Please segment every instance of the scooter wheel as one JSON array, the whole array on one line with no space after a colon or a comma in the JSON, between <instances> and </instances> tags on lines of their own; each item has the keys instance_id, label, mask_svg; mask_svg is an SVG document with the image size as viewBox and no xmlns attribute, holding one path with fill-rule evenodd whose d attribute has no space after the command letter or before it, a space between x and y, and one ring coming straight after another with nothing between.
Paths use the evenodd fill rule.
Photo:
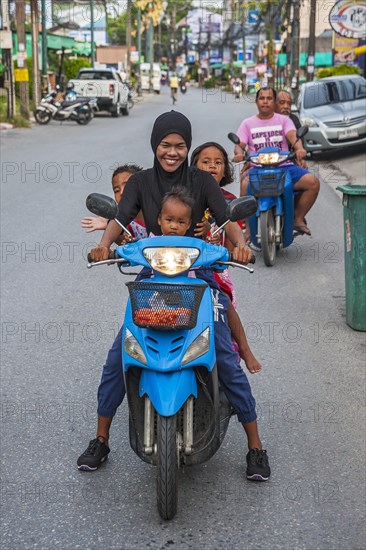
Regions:
<instances>
[{"instance_id":1,"label":"scooter wheel","mask_svg":"<svg viewBox=\"0 0 366 550\"><path fill-rule=\"evenodd\" d=\"M50 113L41 109L37 109L34 114L35 115L35 119L39 124L44 125L49 123L52 117Z\"/></svg>"},{"instance_id":2,"label":"scooter wheel","mask_svg":"<svg viewBox=\"0 0 366 550\"><path fill-rule=\"evenodd\" d=\"M260 217L260 224L261 246L264 261L267 266L273 266L275 262L276 253L275 230L274 216L273 209L263 212L261 212Z\"/></svg>"},{"instance_id":3,"label":"scooter wheel","mask_svg":"<svg viewBox=\"0 0 366 550\"><path fill-rule=\"evenodd\" d=\"M178 489L178 472L177 451L176 428L176 416L165 417L158 415L157 421L157 500L159 515L165 520L169 520L173 518L177 511Z\"/></svg>"},{"instance_id":4,"label":"scooter wheel","mask_svg":"<svg viewBox=\"0 0 366 550\"><path fill-rule=\"evenodd\" d=\"M88 110L79 110L78 115L78 119L77 117L76 122L80 125L85 125L89 123L93 117L93 112L91 108L89 106Z\"/></svg>"}]
</instances>

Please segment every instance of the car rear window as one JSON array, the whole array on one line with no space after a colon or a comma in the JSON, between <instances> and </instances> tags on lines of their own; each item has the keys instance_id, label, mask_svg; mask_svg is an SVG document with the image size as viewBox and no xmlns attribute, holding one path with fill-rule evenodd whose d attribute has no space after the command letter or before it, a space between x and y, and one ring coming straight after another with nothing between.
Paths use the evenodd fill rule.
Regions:
<instances>
[{"instance_id":1,"label":"car rear window","mask_svg":"<svg viewBox=\"0 0 366 550\"><path fill-rule=\"evenodd\" d=\"M361 78L357 79L348 79L337 81L317 82L306 88L304 94L304 108L307 109L316 107L332 103L337 103L350 101L358 99L362 99L366 98L366 80Z\"/></svg>"},{"instance_id":2,"label":"car rear window","mask_svg":"<svg viewBox=\"0 0 366 550\"><path fill-rule=\"evenodd\" d=\"M114 80L114 78L113 73L106 71L95 71L97 72L90 71L86 71L84 72L80 72L78 76L78 79L83 80Z\"/></svg>"}]
</instances>

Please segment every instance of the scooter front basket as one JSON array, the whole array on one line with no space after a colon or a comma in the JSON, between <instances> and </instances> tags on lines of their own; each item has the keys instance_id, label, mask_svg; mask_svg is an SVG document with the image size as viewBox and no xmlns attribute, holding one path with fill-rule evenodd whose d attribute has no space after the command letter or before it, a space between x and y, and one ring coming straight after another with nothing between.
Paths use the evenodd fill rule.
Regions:
<instances>
[{"instance_id":1,"label":"scooter front basket","mask_svg":"<svg viewBox=\"0 0 366 550\"><path fill-rule=\"evenodd\" d=\"M249 180L252 193L254 197L268 197L283 195L286 176L286 172L284 170L256 169L249 173Z\"/></svg>"},{"instance_id":2,"label":"scooter front basket","mask_svg":"<svg viewBox=\"0 0 366 550\"><path fill-rule=\"evenodd\" d=\"M125 283L129 291L131 301L133 320L136 325L142 328L156 328L160 330L185 330L194 328L196 325L198 312L202 297L207 285L203 284L188 285L157 283L142 281Z\"/></svg>"}]
</instances>

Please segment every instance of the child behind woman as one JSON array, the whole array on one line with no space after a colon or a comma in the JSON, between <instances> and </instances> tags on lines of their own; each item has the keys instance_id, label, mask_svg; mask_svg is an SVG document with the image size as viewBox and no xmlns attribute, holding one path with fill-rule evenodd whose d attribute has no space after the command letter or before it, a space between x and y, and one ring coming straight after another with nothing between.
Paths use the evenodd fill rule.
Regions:
<instances>
[{"instance_id":1,"label":"child behind woman","mask_svg":"<svg viewBox=\"0 0 366 550\"><path fill-rule=\"evenodd\" d=\"M120 201L127 182L132 175L142 170L140 166L131 163L127 163L116 168L112 175L112 185L115 198L117 205ZM107 226L108 220L98 216L96 217L86 217L81 220L81 226L87 229L87 233L99 230L104 230ZM135 219L129 224L128 228L134 238L138 239L147 237L147 235L144 220L141 212L139 212Z\"/></svg>"},{"instance_id":2,"label":"child behind woman","mask_svg":"<svg viewBox=\"0 0 366 550\"><path fill-rule=\"evenodd\" d=\"M194 150L191 157L191 165L195 166L200 169L210 172L222 189L223 195L228 202L238 197L227 191L224 187L233 181L233 168L229 160L228 155L224 148L219 144L215 142L208 142L201 145ZM234 286L227 268L224 272L215 274L215 278L219 285L222 291L228 295L232 303L227 312L229 325L231 330L233 339L237 344L240 357L243 359L248 369L252 374L261 371L261 366L249 347L243 326L239 317L236 311L236 300ZM234 244L223 234L220 242L230 251L234 249Z\"/></svg>"}]
</instances>

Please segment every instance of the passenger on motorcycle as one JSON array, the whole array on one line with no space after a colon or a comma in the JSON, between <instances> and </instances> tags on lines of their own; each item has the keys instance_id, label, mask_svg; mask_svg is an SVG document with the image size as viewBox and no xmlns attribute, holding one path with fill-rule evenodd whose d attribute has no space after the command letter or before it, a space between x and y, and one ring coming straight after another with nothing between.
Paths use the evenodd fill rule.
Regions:
<instances>
[{"instance_id":1,"label":"passenger on motorcycle","mask_svg":"<svg viewBox=\"0 0 366 550\"><path fill-rule=\"evenodd\" d=\"M216 181L220 186L224 197L227 202L238 198L224 188L233 181L233 166L228 157L226 150L219 144L215 142L206 142L195 149L192 154L191 159L191 165L196 166L200 169L210 172ZM237 349L240 356L244 361L250 373L255 373L261 371L261 365L252 352L248 343L243 325L237 312L237 304L234 286L228 268L223 271L214 274L214 278L218 283L222 291L228 295L230 299L230 303L227 312L229 324L231 329L234 342L234 349ZM231 252L234 246L224 233L218 236L218 244L223 244ZM214 229L217 227L212 217ZM210 242L216 244L215 240Z\"/></svg>"},{"instance_id":2,"label":"passenger on motorcycle","mask_svg":"<svg viewBox=\"0 0 366 550\"><path fill-rule=\"evenodd\" d=\"M192 141L190 121L182 114L172 111L161 115L156 119L151 136L151 144L154 154L154 167L131 176L125 188L123 200L118 204L117 220L125 226L142 210L148 233L161 234L161 228L158 222L162 198L178 184L185 186L194 201L192 212L192 224L186 232L193 237L195 224L201 221L204 211L209 207L220 225L226 221L226 203L219 188L209 173L188 166L188 151ZM201 271L198 276L210 284L215 306L215 338L216 358L220 383L247 435L249 451L247 455L247 478L255 480L267 480L270 475L268 460L259 437L256 418L255 401L247 378L232 347L231 334L226 315L229 298L222 293L212 274ZM98 415L113 417L125 394L121 354L122 343L120 331L108 355L107 363L103 370L103 376L98 393ZM108 433L97 435L78 461L79 468L93 457L95 466L87 469L96 469L105 458L109 451L108 442ZM94 261L104 260L108 258L110 245L120 236L121 230L120 225L113 219L108 225L99 245L90 252ZM226 232L235 245L233 256L235 261L246 263L251 259L251 252L245 245L244 238L238 224L230 222L227 226ZM120 378L120 384L116 386L116 377ZM102 444L105 448L100 452Z\"/></svg>"},{"instance_id":3,"label":"passenger on motorcycle","mask_svg":"<svg viewBox=\"0 0 366 550\"><path fill-rule=\"evenodd\" d=\"M303 168L306 152L303 148L301 141L297 142L295 126L289 117L275 113L276 93L274 88L260 88L256 95L256 103L258 110L258 114L243 120L237 132L241 142L240 146L236 145L234 151L234 162L241 162L244 158L243 150L247 145L251 154L263 147L277 147L287 152L289 143L294 149L299 167L291 163L280 166L285 170L289 170L292 179L294 190L302 191L295 205L294 220L294 229L299 233L311 235L311 230L306 226L305 217L315 202L319 191L320 184L318 179L307 170ZM249 178L247 172L241 180L241 196L246 195Z\"/></svg>"},{"instance_id":4,"label":"passenger on motorcycle","mask_svg":"<svg viewBox=\"0 0 366 550\"><path fill-rule=\"evenodd\" d=\"M77 97L77 94L75 90L74 89L74 83L72 82L68 82L66 86L65 97L64 96L65 101L70 102L74 101Z\"/></svg>"}]
</instances>

